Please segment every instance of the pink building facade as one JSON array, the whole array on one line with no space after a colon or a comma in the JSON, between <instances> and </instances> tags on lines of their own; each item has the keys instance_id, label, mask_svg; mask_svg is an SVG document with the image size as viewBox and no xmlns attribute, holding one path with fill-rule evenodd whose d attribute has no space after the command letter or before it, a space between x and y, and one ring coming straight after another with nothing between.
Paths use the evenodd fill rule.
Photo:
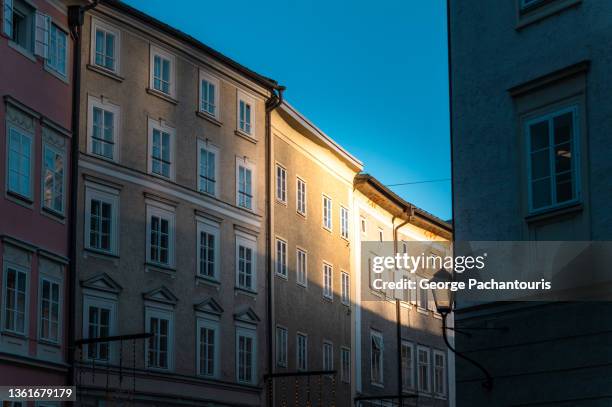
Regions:
<instances>
[{"instance_id":1,"label":"pink building facade","mask_svg":"<svg viewBox=\"0 0 612 407\"><path fill-rule=\"evenodd\" d=\"M68 27L67 7L61 2L56 0L0 0L1 22L0 49L0 190L0 385L62 385L68 383L69 292L70 180L72 81L72 42ZM16 402L20 407L31 404Z\"/></svg>"}]
</instances>

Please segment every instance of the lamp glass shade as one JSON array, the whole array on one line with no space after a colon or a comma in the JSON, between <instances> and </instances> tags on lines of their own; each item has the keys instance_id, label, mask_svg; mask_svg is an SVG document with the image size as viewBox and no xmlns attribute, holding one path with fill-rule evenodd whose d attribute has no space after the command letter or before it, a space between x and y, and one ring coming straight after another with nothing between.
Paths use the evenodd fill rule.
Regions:
<instances>
[{"instance_id":1,"label":"lamp glass shade","mask_svg":"<svg viewBox=\"0 0 612 407\"><path fill-rule=\"evenodd\" d=\"M448 283L452 282L452 275L445 269L443 268L436 272L431 280L431 281L437 283L436 288L432 289L437 312L441 314L447 314L452 311L454 298L454 293L451 289Z\"/></svg>"}]
</instances>

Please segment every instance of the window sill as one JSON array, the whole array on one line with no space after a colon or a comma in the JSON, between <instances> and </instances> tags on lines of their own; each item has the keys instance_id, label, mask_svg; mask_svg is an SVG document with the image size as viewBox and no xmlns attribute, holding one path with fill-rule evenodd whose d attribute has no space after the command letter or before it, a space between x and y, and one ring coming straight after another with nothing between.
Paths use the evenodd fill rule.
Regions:
<instances>
[{"instance_id":1,"label":"window sill","mask_svg":"<svg viewBox=\"0 0 612 407\"><path fill-rule=\"evenodd\" d=\"M46 207L43 204L42 208L41 213L49 218L61 223L65 223L65 215L62 213Z\"/></svg>"},{"instance_id":2,"label":"window sill","mask_svg":"<svg viewBox=\"0 0 612 407\"><path fill-rule=\"evenodd\" d=\"M36 57L33 52L24 48L18 44L11 40L9 40L8 43L9 47L13 49L21 54L33 62L36 63L37 61Z\"/></svg>"},{"instance_id":3,"label":"window sill","mask_svg":"<svg viewBox=\"0 0 612 407\"><path fill-rule=\"evenodd\" d=\"M384 384L382 383L375 382L371 382L371 385L379 388L384 388Z\"/></svg>"},{"instance_id":4,"label":"window sill","mask_svg":"<svg viewBox=\"0 0 612 407\"><path fill-rule=\"evenodd\" d=\"M120 76L114 72L104 68L95 65L89 64L86 65L87 69L88 69L92 71L108 77L120 83L124 81L124 78Z\"/></svg>"},{"instance_id":5,"label":"window sill","mask_svg":"<svg viewBox=\"0 0 612 407\"><path fill-rule=\"evenodd\" d=\"M24 334L19 333L10 331L8 330L2 330L2 335L5 336L11 337L17 339L24 340L28 339L26 335Z\"/></svg>"},{"instance_id":6,"label":"window sill","mask_svg":"<svg viewBox=\"0 0 612 407\"><path fill-rule=\"evenodd\" d=\"M84 247L84 257L87 258L87 255L90 254L96 257L105 259L118 260L119 256L111 252L109 252L93 248L88 247Z\"/></svg>"},{"instance_id":7,"label":"window sill","mask_svg":"<svg viewBox=\"0 0 612 407\"><path fill-rule=\"evenodd\" d=\"M275 277L276 277L283 280L288 281L288 275L286 274L284 275L280 273L275 272Z\"/></svg>"},{"instance_id":8,"label":"window sill","mask_svg":"<svg viewBox=\"0 0 612 407\"><path fill-rule=\"evenodd\" d=\"M322 226L322 230L323 229L329 233L331 233L329 234L333 233L333 230L330 228L325 227L327 226Z\"/></svg>"},{"instance_id":9,"label":"window sill","mask_svg":"<svg viewBox=\"0 0 612 407\"><path fill-rule=\"evenodd\" d=\"M307 289L307 285L306 283L296 282L296 284L299 288L300 287L304 289Z\"/></svg>"},{"instance_id":10,"label":"window sill","mask_svg":"<svg viewBox=\"0 0 612 407\"><path fill-rule=\"evenodd\" d=\"M535 223L557 217L571 214L575 214L583 211L583 204L579 202L575 203L567 204L544 210L526 216L525 220L528 224Z\"/></svg>"},{"instance_id":11,"label":"window sill","mask_svg":"<svg viewBox=\"0 0 612 407\"><path fill-rule=\"evenodd\" d=\"M31 209L32 209L33 205L33 201L29 198L20 194L8 190L7 189L6 194L7 199L26 208Z\"/></svg>"},{"instance_id":12,"label":"window sill","mask_svg":"<svg viewBox=\"0 0 612 407\"><path fill-rule=\"evenodd\" d=\"M178 101L171 96L162 92L149 87L146 87L146 92L151 95L158 97L166 101L175 105L177 105Z\"/></svg>"},{"instance_id":13,"label":"window sill","mask_svg":"<svg viewBox=\"0 0 612 407\"><path fill-rule=\"evenodd\" d=\"M221 283L217 280L213 278L205 276L197 275L195 276L196 286L201 285L212 287L218 290L220 289L220 287Z\"/></svg>"},{"instance_id":14,"label":"window sill","mask_svg":"<svg viewBox=\"0 0 612 407\"><path fill-rule=\"evenodd\" d=\"M257 291L252 290L252 289L235 286L235 294L241 294L249 296L253 298L256 298L257 294L258 294Z\"/></svg>"},{"instance_id":15,"label":"window sill","mask_svg":"<svg viewBox=\"0 0 612 407\"><path fill-rule=\"evenodd\" d=\"M276 198L275 200L275 204L276 203L282 206L287 207L288 205L287 201L284 201L278 198Z\"/></svg>"},{"instance_id":16,"label":"window sill","mask_svg":"<svg viewBox=\"0 0 612 407\"><path fill-rule=\"evenodd\" d=\"M257 144L257 139L256 139L251 135L239 130L235 130L235 134L255 144L256 142Z\"/></svg>"},{"instance_id":17,"label":"window sill","mask_svg":"<svg viewBox=\"0 0 612 407\"><path fill-rule=\"evenodd\" d=\"M160 264L150 262L146 262L145 265L145 272L157 272L162 273L168 275L173 278L176 278L176 269L169 266L167 266Z\"/></svg>"},{"instance_id":18,"label":"window sill","mask_svg":"<svg viewBox=\"0 0 612 407\"><path fill-rule=\"evenodd\" d=\"M322 295L322 299L327 302L332 303L333 303L333 297L329 297L324 295Z\"/></svg>"},{"instance_id":19,"label":"window sill","mask_svg":"<svg viewBox=\"0 0 612 407\"><path fill-rule=\"evenodd\" d=\"M548 0L544 0L538 4L519 10L518 20L515 29L518 31L525 27L540 21L546 18L559 13L565 9L579 5L583 0L562 0L558 1Z\"/></svg>"},{"instance_id":20,"label":"window sill","mask_svg":"<svg viewBox=\"0 0 612 407\"><path fill-rule=\"evenodd\" d=\"M61 349L61 347L60 342L58 342L51 340L42 338L38 338L38 343L42 345L59 349Z\"/></svg>"},{"instance_id":21,"label":"window sill","mask_svg":"<svg viewBox=\"0 0 612 407\"><path fill-rule=\"evenodd\" d=\"M424 315L429 315L429 311L428 310L417 306L417 312L418 312Z\"/></svg>"},{"instance_id":22,"label":"window sill","mask_svg":"<svg viewBox=\"0 0 612 407\"><path fill-rule=\"evenodd\" d=\"M222 122L220 121L215 117L211 115L200 111L197 111L195 112L196 116L197 116L208 121L213 124L220 127L222 126Z\"/></svg>"},{"instance_id":23,"label":"window sill","mask_svg":"<svg viewBox=\"0 0 612 407\"><path fill-rule=\"evenodd\" d=\"M64 75L56 71L50 67L45 62L44 66L44 70L50 74L66 84L70 84L67 75L68 74Z\"/></svg>"},{"instance_id":24,"label":"window sill","mask_svg":"<svg viewBox=\"0 0 612 407\"><path fill-rule=\"evenodd\" d=\"M299 211L296 211L297 216L298 215L305 220L307 219L307 217L306 213L303 213Z\"/></svg>"}]
</instances>

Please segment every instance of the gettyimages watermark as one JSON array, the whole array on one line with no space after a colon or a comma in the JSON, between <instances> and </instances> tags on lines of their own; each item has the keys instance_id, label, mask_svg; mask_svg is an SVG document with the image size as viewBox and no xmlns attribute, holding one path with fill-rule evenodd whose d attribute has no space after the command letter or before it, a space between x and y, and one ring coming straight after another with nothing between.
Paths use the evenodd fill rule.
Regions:
<instances>
[{"instance_id":1,"label":"gettyimages watermark","mask_svg":"<svg viewBox=\"0 0 612 407\"><path fill-rule=\"evenodd\" d=\"M463 242L401 241L396 243L390 242L363 242L361 247L362 285L370 288L370 296L365 296L366 300L395 299L418 302L424 290L446 289L454 292L459 305L466 303L498 301L581 301L612 300L612 294L612 242L564 241L542 241L536 242L514 241L481 241ZM440 279L433 276L441 269L446 269L453 279Z\"/></svg>"}]
</instances>

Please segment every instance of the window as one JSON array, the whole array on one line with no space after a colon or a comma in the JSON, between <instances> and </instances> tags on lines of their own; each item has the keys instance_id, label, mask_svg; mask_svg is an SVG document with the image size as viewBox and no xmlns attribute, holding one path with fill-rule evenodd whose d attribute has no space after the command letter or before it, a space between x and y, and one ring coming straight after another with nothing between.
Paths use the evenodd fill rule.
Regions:
<instances>
[{"instance_id":1,"label":"window","mask_svg":"<svg viewBox=\"0 0 612 407\"><path fill-rule=\"evenodd\" d=\"M238 109L237 125L238 131L251 137L254 137L255 132L254 119L254 99L247 95L242 92L238 91L238 102L237 111Z\"/></svg>"},{"instance_id":2,"label":"window","mask_svg":"<svg viewBox=\"0 0 612 407\"><path fill-rule=\"evenodd\" d=\"M116 335L116 331L115 327L117 322L116 312L117 308L117 302L112 300L95 296L85 295L83 306L83 336L86 338L102 338ZM85 352L87 359L107 361L111 361L113 353L111 343L107 342L100 342L98 343L86 345Z\"/></svg>"},{"instance_id":3,"label":"window","mask_svg":"<svg viewBox=\"0 0 612 407\"><path fill-rule=\"evenodd\" d=\"M341 299L342 303L346 305L350 305L350 278L348 273L342 271L341 276Z\"/></svg>"},{"instance_id":4,"label":"window","mask_svg":"<svg viewBox=\"0 0 612 407\"><path fill-rule=\"evenodd\" d=\"M342 238L347 239L349 238L349 216L348 209L341 207L340 214L341 236Z\"/></svg>"},{"instance_id":5,"label":"window","mask_svg":"<svg viewBox=\"0 0 612 407\"><path fill-rule=\"evenodd\" d=\"M50 21L50 17L42 13L38 12L28 3L22 0L4 0L4 33L16 44L22 49L30 53L33 53L46 59L48 56Z\"/></svg>"},{"instance_id":6,"label":"window","mask_svg":"<svg viewBox=\"0 0 612 407\"><path fill-rule=\"evenodd\" d=\"M220 338L218 322L202 318L198 318L197 327L198 359L198 374L207 377L218 377L219 361Z\"/></svg>"},{"instance_id":7,"label":"window","mask_svg":"<svg viewBox=\"0 0 612 407\"><path fill-rule=\"evenodd\" d=\"M342 382L346 383L350 383L351 377L351 363L350 348L342 347L340 352L341 366L341 378Z\"/></svg>"},{"instance_id":8,"label":"window","mask_svg":"<svg viewBox=\"0 0 612 407\"><path fill-rule=\"evenodd\" d=\"M277 164L276 167L276 199L281 202L287 204L287 183L286 170L281 166Z\"/></svg>"},{"instance_id":9,"label":"window","mask_svg":"<svg viewBox=\"0 0 612 407\"><path fill-rule=\"evenodd\" d=\"M333 298L332 275L332 265L325 263L323 265L323 296L326 298L331 299Z\"/></svg>"},{"instance_id":10,"label":"window","mask_svg":"<svg viewBox=\"0 0 612 407\"><path fill-rule=\"evenodd\" d=\"M65 79L67 76L67 39L69 35L55 24L51 24L49 36L49 46L48 57L45 62L47 67Z\"/></svg>"},{"instance_id":11,"label":"window","mask_svg":"<svg viewBox=\"0 0 612 407\"><path fill-rule=\"evenodd\" d=\"M9 265L5 265L4 289L3 313L4 321L4 330L21 335L26 335L27 329L26 316L27 314L29 298L28 293L28 275L27 270Z\"/></svg>"},{"instance_id":12,"label":"window","mask_svg":"<svg viewBox=\"0 0 612 407\"><path fill-rule=\"evenodd\" d=\"M446 396L446 369L445 354L442 352L434 350L434 364L433 387L434 393L439 396Z\"/></svg>"},{"instance_id":13,"label":"window","mask_svg":"<svg viewBox=\"0 0 612 407\"><path fill-rule=\"evenodd\" d=\"M146 366L149 368L169 370L173 369L173 331L172 320L173 318L172 311L158 309L151 307L147 307L145 312L146 332L153 334L147 341L146 358Z\"/></svg>"},{"instance_id":14,"label":"window","mask_svg":"<svg viewBox=\"0 0 612 407\"><path fill-rule=\"evenodd\" d=\"M89 105L88 110L89 115L88 132L88 153L111 160L118 161L118 140L119 118L119 107L108 102L108 101L89 96L88 101Z\"/></svg>"},{"instance_id":15,"label":"window","mask_svg":"<svg viewBox=\"0 0 612 407\"><path fill-rule=\"evenodd\" d=\"M284 240L277 238L276 241L276 257L275 270L276 274L283 277L287 277L287 244Z\"/></svg>"},{"instance_id":16,"label":"window","mask_svg":"<svg viewBox=\"0 0 612 407\"><path fill-rule=\"evenodd\" d=\"M245 160L237 158L236 167L236 174L237 194L236 198L238 206L248 209L253 210L254 193L253 178L254 166Z\"/></svg>"},{"instance_id":17,"label":"window","mask_svg":"<svg viewBox=\"0 0 612 407\"><path fill-rule=\"evenodd\" d=\"M207 141L198 140L198 163L199 173L198 175L199 183L198 187L200 192L203 192L217 197L217 188L218 170L217 159L219 150Z\"/></svg>"},{"instance_id":18,"label":"window","mask_svg":"<svg viewBox=\"0 0 612 407\"><path fill-rule=\"evenodd\" d=\"M61 291L59 282L57 281L42 277L40 283L40 307L39 320L40 337L41 339L53 342L58 342L60 329L60 318L61 314L60 305L60 295Z\"/></svg>"},{"instance_id":19,"label":"window","mask_svg":"<svg viewBox=\"0 0 612 407\"><path fill-rule=\"evenodd\" d=\"M330 342L325 341L323 344L323 370L333 370L333 344Z\"/></svg>"},{"instance_id":20,"label":"window","mask_svg":"<svg viewBox=\"0 0 612 407\"><path fill-rule=\"evenodd\" d=\"M367 226L366 219L363 217L361 217L360 220L361 233L364 234L365 234L367 230Z\"/></svg>"},{"instance_id":21,"label":"window","mask_svg":"<svg viewBox=\"0 0 612 407\"><path fill-rule=\"evenodd\" d=\"M151 46L150 55L151 70L150 75L150 87L155 90L169 96L174 97L176 93L175 90L175 74L174 70L175 62L175 57L172 55L154 46Z\"/></svg>"},{"instance_id":22,"label":"window","mask_svg":"<svg viewBox=\"0 0 612 407\"><path fill-rule=\"evenodd\" d=\"M332 199L324 195L323 198L323 227L331 231L332 229Z\"/></svg>"},{"instance_id":23,"label":"window","mask_svg":"<svg viewBox=\"0 0 612 407\"><path fill-rule=\"evenodd\" d=\"M31 175L32 169L32 136L19 128L9 125L8 152L8 191L17 194L22 197L32 199L32 179Z\"/></svg>"},{"instance_id":24,"label":"window","mask_svg":"<svg viewBox=\"0 0 612 407\"><path fill-rule=\"evenodd\" d=\"M296 280L299 285L306 286L307 284L307 253L301 249L297 249L296 252Z\"/></svg>"},{"instance_id":25,"label":"window","mask_svg":"<svg viewBox=\"0 0 612 407\"><path fill-rule=\"evenodd\" d=\"M382 242L383 242L384 238L383 230L382 228L378 228L379 241Z\"/></svg>"},{"instance_id":26,"label":"window","mask_svg":"<svg viewBox=\"0 0 612 407\"><path fill-rule=\"evenodd\" d=\"M220 84L219 80L201 71L200 72L200 106L199 108L200 112L204 113L214 118L218 119L219 117L218 111L220 104L219 105Z\"/></svg>"},{"instance_id":27,"label":"window","mask_svg":"<svg viewBox=\"0 0 612 407\"><path fill-rule=\"evenodd\" d=\"M197 256L198 268L197 272L199 276L219 280L220 258L220 252L219 248L220 240L220 234L219 225L215 222L210 221L206 219L198 219L197 223L198 243L198 248L199 248Z\"/></svg>"},{"instance_id":28,"label":"window","mask_svg":"<svg viewBox=\"0 0 612 407\"><path fill-rule=\"evenodd\" d=\"M422 347L418 347L418 367L417 371L418 375L418 390L421 392L430 392L430 352L428 348Z\"/></svg>"},{"instance_id":29,"label":"window","mask_svg":"<svg viewBox=\"0 0 612 407\"><path fill-rule=\"evenodd\" d=\"M296 195L296 209L298 213L305 216L307 209L306 186L306 182L299 178L297 178Z\"/></svg>"},{"instance_id":30,"label":"window","mask_svg":"<svg viewBox=\"0 0 612 407\"><path fill-rule=\"evenodd\" d=\"M371 379L372 383L379 384L383 384L383 352L384 350L383 337L381 333L376 331L371 331Z\"/></svg>"},{"instance_id":31,"label":"window","mask_svg":"<svg viewBox=\"0 0 612 407\"><path fill-rule=\"evenodd\" d=\"M424 310L428 309L428 290L425 288L421 288L421 286L419 283L418 290L418 307Z\"/></svg>"},{"instance_id":32,"label":"window","mask_svg":"<svg viewBox=\"0 0 612 407\"><path fill-rule=\"evenodd\" d=\"M296 350L297 366L298 370L303 371L307 370L308 366L308 338L306 334L298 333L297 336L297 345Z\"/></svg>"},{"instance_id":33,"label":"window","mask_svg":"<svg viewBox=\"0 0 612 407\"><path fill-rule=\"evenodd\" d=\"M276 331L276 355L277 365L281 367L287 367L288 340L288 333L287 329L283 327L277 326Z\"/></svg>"},{"instance_id":34,"label":"window","mask_svg":"<svg viewBox=\"0 0 612 407\"><path fill-rule=\"evenodd\" d=\"M148 252L147 261L154 264L170 267L174 266L174 229L175 215L172 208L164 206L164 207L159 206L147 205L147 242Z\"/></svg>"},{"instance_id":35,"label":"window","mask_svg":"<svg viewBox=\"0 0 612 407\"><path fill-rule=\"evenodd\" d=\"M578 159L577 126L577 108L573 107L531 120L527 125L529 211L535 211L550 208L577 200L579 195Z\"/></svg>"},{"instance_id":36,"label":"window","mask_svg":"<svg viewBox=\"0 0 612 407\"><path fill-rule=\"evenodd\" d=\"M104 252L111 254L117 254L118 242L118 204L119 200L118 191L108 188L104 186L86 182L85 235L86 248Z\"/></svg>"},{"instance_id":37,"label":"window","mask_svg":"<svg viewBox=\"0 0 612 407\"><path fill-rule=\"evenodd\" d=\"M43 149L43 177L42 181L43 195L43 207L60 214L64 214L64 152L55 147L45 143Z\"/></svg>"},{"instance_id":38,"label":"window","mask_svg":"<svg viewBox=\"0 0 612 407\"><path fill-rule=\"evenodd\" d=\"M236 357L237 369L237 381L239 382L252 384L256 382L256 359L257 355L256 344L256 331L251 329L241 328L237 328L237 341L236 339L237 347Z\"/></svg>"},{"instance_id":39,"label":"window","mask_svg":"<svg viewBox=\"0 0 612 407\"><path fill-rule=\"evenodd\" d=\"M236 285L238 288L255 291L256 287L256 259L255 255L256 245L256 241L254 237L244 234L236 235L237 260L236 261L237 266L236 275Z\"/></svg>"},{"instance_id":40,"label":"window","mask_svg":"<svg viewBox=\"0 0 612 407\"><path fill-rule=\"evenodd\" d=\"M174 146L175 130L172 128L163 124L163 122L149 119L149 172L165 178L174 179Z\"/></svg>"},{"instance_id":41,"label":"window","mask_svg":"<svg viewBox=\"0 0 612 407\"><path fill-rule=\"evenodd\" d=\"M97 19L92 19L92 25L91 64L105 69L119 74L120 48L120 31L117 29Z\"/></svg>"},{"instance_id":42,"label":"window","mask_svg":"<svg viewBox=\"0 0 612 407\"><path fill-rule=\"evenodd\" d=\"M402 341L401 346L401 355L402 377L403 381L402 386L404 390L413 389L414 387L414 370L413 366L414 362L413 351L413 347L411 343L407 341Z\"/></svg>"}]
</instances>

